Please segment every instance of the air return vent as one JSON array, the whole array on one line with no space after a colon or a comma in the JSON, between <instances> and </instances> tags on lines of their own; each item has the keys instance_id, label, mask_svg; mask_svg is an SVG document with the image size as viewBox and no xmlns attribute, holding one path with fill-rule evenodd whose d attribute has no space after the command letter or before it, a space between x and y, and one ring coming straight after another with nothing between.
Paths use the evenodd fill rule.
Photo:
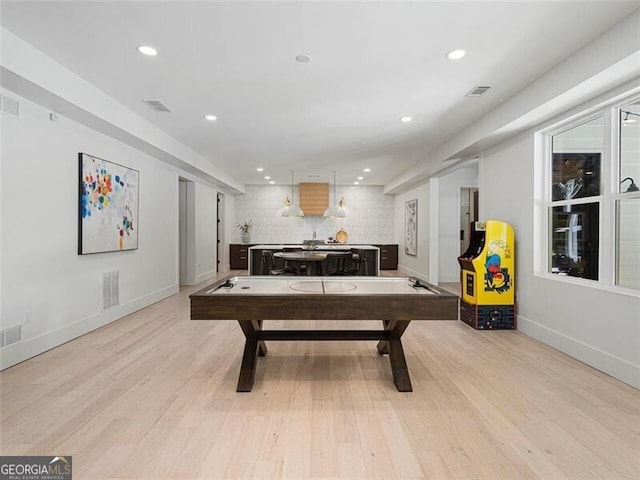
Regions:
<instances>
[{"instance_id":1,"label":"air return vent","mask_svg":"<svg viewBox=\"0 0 640 480\"><path fill-rule=\"evenodd\" d=\"M171 112L171 111L164 103L159 100L152 100L146 99L142 101L154 110L158 112Z\"/></svg>"},{"instance_id":2,"label":"air return vent","mask_svg":"<svg viewBox=\"0 0 640 480\"><path fill-rule=\"evenodd\" d=\"M488 86L475 86L472 90L465 95L467 97L478 97L482 95L488 90L491 88Z\"/></svg>"},{"instance_id":3,"label":"air return vent","mask_svg":"<svg viewBox=\"0 0 640 480\"><path fill-rule=\"evenodd\" d=\"M15 326L6 328L0 332L0 347L7 346L22 340L22 325L17 325Z\"/></svg>"},{"instance_id":4,"label":"air return vent","mask_svg":"<svg viewBox=\"0 0 640 480\"><path fill-rule=\"evenodd\" d=\"M105 272L103 274L103 307L105 310L115 306L119 304L119 271L115 270L117 271Z\"/></svg>"},{"instance_id":5,"label":"air return vent","mask_svg":"<svg viewBox=\"0 0 640 480\"><path fill-rule=\"evenodd\" d=\"M15 99L2 94L0 97L0 111L14 117L19 118L19 102Z\"/></svg>"}]
</instances>

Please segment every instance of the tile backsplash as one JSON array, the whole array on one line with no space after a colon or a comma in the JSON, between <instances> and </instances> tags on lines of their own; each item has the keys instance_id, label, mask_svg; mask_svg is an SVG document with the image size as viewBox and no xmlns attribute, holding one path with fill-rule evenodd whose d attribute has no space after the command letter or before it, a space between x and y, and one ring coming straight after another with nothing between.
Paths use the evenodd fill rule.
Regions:
<instances>
[{"instance_id":1,"label":"tile backsplash","mask_svg":"<svg viewBox=\"0 0 640 480\"><path fill-rule=\"evenodd\" d=\"M393 230L394 220L394 196L383 194L383 186L359 186L337 185L336 198L344 197L346 204L346 218L325 218L321 216L289 217L281 217L280 212L284 206L285 196L291 197L291 186L275 186L247 185L245 194L235 196L234 226L251 220L253 224L251 231L251 243L300 243L306 239L311 239L315 230L318 239L327 240L329 236L334 237L341 227L348 232L348 243L357 244L374 244L397 243ZM231 235L231 243L241 243L242 232L237 227ZM294 186L294 202L299 206L298 187ZM329 198L333 201L333 187Z\"/></svg>"}]
</instances>

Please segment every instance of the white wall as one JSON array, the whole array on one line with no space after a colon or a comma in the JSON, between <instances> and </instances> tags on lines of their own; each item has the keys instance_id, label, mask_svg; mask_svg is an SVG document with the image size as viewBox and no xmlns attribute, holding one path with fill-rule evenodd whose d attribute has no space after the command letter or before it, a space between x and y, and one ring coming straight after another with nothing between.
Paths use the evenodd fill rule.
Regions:
<instances>
[{"instance_id":1,"label":"white wall","mask_svg":"<svg viewBox=\"0 0 640 480\"><path fill-rule=\"evenodd\" d=\"M195 183L195 218L196 216L195 228L196 284L215 277L216 273L216 269L217 211L217 191L204 185Z\"/></svg>"},{"instance_id":2,"label":"white wall","mask_svg":"<svg viewBox=\"0 0 640 480\"><path fill-rule=\"evenodd\" d=\"M534 207L534 140L532 131L483 154L480 163L480 198L482 219L498 219L510 223L514 228L516 239L516 282L518 321L518 329L636 387L640 387L639 309L640 303L637 297L610 291L600 288L577 285L558 280L534 276L533 262L534 250L534 227L533 223ZM495 179L500 179L498 189Z\"/></svg>"},{"instance_id":3,"label":"white wall","mask_svg":"<svg viewBox=\"0 0 640 480\"><path fill-rule=\"evenodd\" d=\"M336 198L344 197L346 204L346 218L325 218L321 216L289 217L280 216L286 195L291 197L291 186L273 186L247 185L246 194L236 195L231 226L231 243L241 243L241 233L236 224L251 220L254 226L251 232L251 243L300 243L306 239L311 239L315 230L318 239L326 239L330 236L334 237L340 228L344 228L348 234L348 242L354 244L377 244L394 243L394 232L388 227L394 223L394 205L393 196L385 195L381 186L351 186L337 185ZM294 202L299 205L297 186L294 187Z\"/></svg>"},{"instance_id":4,"label":"white wall","mask_svg":"<svg viewBox=\"0 0 640 480\"><path fill-rule=\"evenodd\" d=\"M20 119L3 115L1 137L2 172L1 185L2 224L1 251L2 279L0 329L22 325L22 341L0 348L0 368L8 367L177 292L178 286L178 171L164 163L62 116L55 123L49 120L49 110L9 92L20 101ZM79 256L77 252L78 202L78 152L83 152L140 170L139 233L138 250ZM215 189L199 183L196 203L199 247L196 253L201 277L206 277L215 263ZM104 311L102 300L102 273L119 270L119 305Z\"/></svg>"},{"instance_id":5,"label":"white wall","mask_svg":"<svg viewBox=\"0 0 640 480\"><path fill-rule=\"evenodd\" d=\"M460 267L456 259L460 254L460 188L478 188L478 165L466 167L439 178L438 238L439 249L438 256L438 276L439 282L458 282L460 278ZM478 196L483 196L481 191Z\"/></svg>"},{"instance_id":6,"label":"white wall","mask_svg":"<svg viewBox=\"0 0 640 480\"><path fill-rule=\"evenodd\" d=\"M396 196L394 201L395 209L394 231L396 236L395 243L399 243L398 254L398 268L406 274L415 275L433 282L434 278L430 278L429 248L430 222L430 186L428 182ZM418 214L417 227L417 255L415 256L405 254L405 202L416 198L418 202L417 209Z\"/></svg>"}]
</instances>

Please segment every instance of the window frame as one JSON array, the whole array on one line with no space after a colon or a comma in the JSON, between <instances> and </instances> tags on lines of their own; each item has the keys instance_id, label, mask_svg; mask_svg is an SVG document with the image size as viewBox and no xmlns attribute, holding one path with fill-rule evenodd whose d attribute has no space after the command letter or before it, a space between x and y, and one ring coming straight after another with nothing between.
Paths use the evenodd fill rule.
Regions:
<instances>
[{"instance_id":1,"label":"window frame","mask_svg":"<svg viewBox=\"0 0 640 480\"><path fill-rule=\"evenodd\" d=\"M621 136L621 110L629 104L640 101L640 93L621 97L574 114L568 115L563 119L536 132L534 142L541 168L533 189L536 193L534 219L534 229L538 232L534 246L539 253L534 253L534 276L552 280L640 297L640 289L618 285L619 255L619 206L621 200L640 198L640 192L623 193L620 188ZM600 195L567 200L552 201L553 173L553 137L599 118L603 117L603 149L601 153L601 188ZM560 275L551 272L552 264L551 251L552 241L552 208L569 204L573 205L597 202L599 222L598 280Z\"/></svg>"}]
</instances>

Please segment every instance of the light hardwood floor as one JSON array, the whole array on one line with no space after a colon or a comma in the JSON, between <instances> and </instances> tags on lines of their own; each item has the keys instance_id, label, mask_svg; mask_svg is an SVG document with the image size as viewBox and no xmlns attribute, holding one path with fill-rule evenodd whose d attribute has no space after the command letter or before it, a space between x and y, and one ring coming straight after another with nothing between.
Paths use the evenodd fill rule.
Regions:
<instances>
[{"instance_id":1,"label":"light hardwood floor","mask_svg":"<svg viewBox=\"0 0 640 480\"><path fill-rule=\"evenodd\" d=\"M73 455L74 479L214 479L221 478L472 479L640 479L640 392L516 331L478 332L457 321L413 322L403 337L414 393L398 393L392 381L388 359L377 354L374 342L272 342L267 357L260 359L253 392L241 394L235 392L244 339L237 323L228 321L189 321L189 294L197 288L185 288L175 296L0 373L0 455ZM378 327L378 323L357 322L352 328ZM295 322L290 328L309 328L302 322Z\"/></svg>"}]
</instances>

